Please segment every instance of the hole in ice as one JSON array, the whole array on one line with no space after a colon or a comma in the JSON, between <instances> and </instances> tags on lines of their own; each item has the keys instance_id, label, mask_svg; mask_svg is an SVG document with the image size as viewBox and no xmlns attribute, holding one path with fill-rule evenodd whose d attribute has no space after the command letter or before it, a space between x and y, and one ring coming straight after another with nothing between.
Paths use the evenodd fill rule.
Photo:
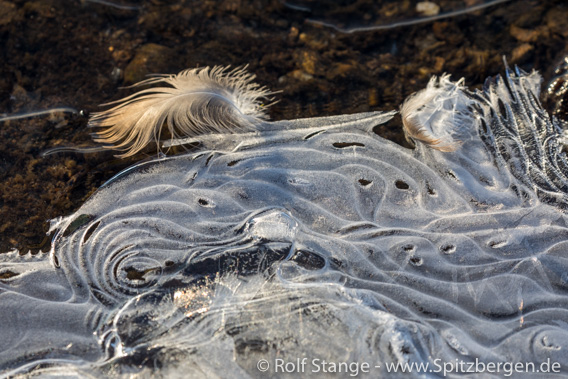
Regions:
<instances>
[{"instance_id":1,"label":"hole in ice","mask_svg":"<svg viewBox=\"0 0 568 379\"><path fill-rule=\"evenodd\" d=\"M170 267L174 265L174 262L170 260L166 260L168 261L165 261L164 265L167 267Z\"/></svg>"},{"instance_id":2,"label":"hole in ice","mask_svg":"<svg viewBox=\"0 0 568 379\"><path fill-rule=\"evenodd\" d=\"M85 233L82 243L85 244L89 239L94 232L98 227L100 225L100 221L97 221L97 222L90 226Z\"/></svg>"},{"instance_id":3,"label":"hole in ice","mask_svg":"<svg viewBox=\"0 0 568 379\"><path fill-rule=\"evenodd\" d=\"M239 160L235 160L230 162L227 164L230 168L231 167L235 165L239 162Z\"/></svg>"},{"instance_id":4,"label":"hole in ice","mask_svg":"<svg viewBox=\"0 0 568 379\"><path fill-rule=\"evenodd\" d=\"M120 255L122 252L132 247L134 245L130 244L121 248L114 253L113 254L113 258ZM127 257L123 257L119 259L119 261L115 265L113 269L113 271L114 277L118 277L118 272L120 264L120 262L126 258Z\"/></svg>"},{"instance_id":5,"label":"hole in ice","mask_svg":"<svg viewBox=\"0 0 568 379\"><path fill-rule=\"evenodd\" d=\"M214 156L216 154L212 154L206 159L205 166L206 166L208 165L210 161Z\"/></svg>"},{"instance_id":6,"label":"hole in ice","mask_svg":"<svg viewBox=\"0 0 568 379\"><path fill-rule=\"evenodd\" d=\"M311 270L317 270L322 269L325 265L325 259L318 255L312 252L302 250L298 250L290 260L296 263L300 266L306 269Z\"/></svg>"},{"instance_id":7,"label":"hole in ice","mask_svg":"<svg viewBox=\"0 0 568 379\"><path fill-rule=\"evenodd\" d=\"M0 272L0 280L3 279L9 279L18 275L20 275L19 274L9 270L5 270L7 271Z\"/></svg>"},{"instance_id":8,"label":"hole in ice","mask_svg":"<svg viewBox=\"0 0 568 379\"><path fill-rule=\"evenodd\" d=\"M371 185L372 183L372 181L364 179L360 179L358 180L361 185L365 187L367 187Z\"/></svg>"},{"instance_id":9,"label":"hole in ice","mask_svg":"<svg viewBox=\"0 0 568 379\"><path fill-rule=\"evenodd\" d=\"M459 180L457 176L452 170L448 170L446 173L448 176L449 177L457 181L458 183L459 181Z\"/></svg>"},{"instance_id":10,"label":"hole in ice","mask_svg":"<svg viewBox=\"0 0 568 379\"><path fill-rule=\"evenodd\" d=\"M57 268L60 268L60 264L57 256L55 255L52 256L54 266Z\"/></svg>"},{"instance_id":11,"label":"hole in ice","mask_svg":"<svg viewBox=\"0 0 568 379\"><path fill-rule=\"evenodd\" d=\"M304 140L307 140L324 132L326 131L324 130L320 130L309 134L305 136L304 135Z\"/></svg>"},{"instance_id":12,"label":"hole in ice","mask_svg":"<svg viewBox=\"0 0 568 379\"><path fill-rule=\"evenodd\" d=\"M335 142L337 143L333 143L333 146L337 148L345 148L355 146L360 147L364 147L365 145L361 143L357 142Z\"/></svg>"},{"instance_id":13,"label":"hole in ice","mask_svg":"<svg viewBox=\"0 0 568 379\"><path fill-rule=\"evenodd\" d=\"M456 250L456 246L452 244L445 244L440 247L440 250L445 254L453 254Z\"/></svg>"},{"instance_id":14,"label":"hole in ice","mask_svg":"<svg viewBox=\"0 0 568 379\"><path fill-rule=\"evenodd\" d=\"M155 284L158 278L162 276L163 272L162 263L150 257L142 256L135 252L134 253L130 252L125 254L117 260L114 270L117 282L129 288L136 288L147 287Z\"/></svg>"},{"instance_id":15,"label":"hole in ice","mask_svg":"<svg viewBox=\"0 0 568 379\"><path fill-rule=\"evenodd\" d=\"M212 202L202 198L199 198L198 201L199 205L203 206L204 207L215 207L215 204Z\"/></svg>"},{"instance_id":16,"label":"hole in ice","mask_svg":"<svg viewBox=\"0 0 568 379\"><path fill-rule=\"evenodd\" d=\"M411 264L413 264L415 266L421 266L423 263L423 259L419 257L411 257L409 260Z\"/></svg>"},{"instance_id":17,"label":"hole in ice","mask_svg":"<svg viewBox=\"0 0 568 379\"><path fill-rule=\"evenodd\" d=\"M507 245L507 241L491 241L488 243L489 247L490 247L495 249L500 248L506 245Z\"/></svg>"},{"instance_id":18,"label":"hole in ice","mask_svg":"<svg viewBox=\"0 0 568 379\"><path fill-rule=\"evenodd\" d=\"M155 270L155 268L150 268L143 270L139 270L134 267L130 266L131 267L125 267L126 277L127 279L132 280L143 281L147 280L144 277L147 273Z\"/></svg>"},{"instance_id":19,"label":"hole in ice","mask_svg":"<svg viewBox=\"0 0 568 379\"><path fill-rule=\"evenodd\" d=\"M409 189L409 185L405 182L401 180L397 180L395 183L396 188L403 190L407 190Z\"/></svg>"},{"instance_id":20,"label":"hole in ice","mask_svg":"<svg viewBox=\"0 0 568 379\"><path fill-rule=\"evenodd\" d=\"M426 183L427 191L429 195L433 196L437 196L437 194L436 190L432 188L429 184L430 183Z\"/></svg>"},{"instance_id":21,"label":"hole in ice","mask_svg":"<svg viewBox=\"0 0 568 379\"><path fill-rule=\"evenodd\" d=\"M411 244L407 244L407 245L402 246L402 250L405 252L410 253L414 252L416 248L415 246Z\"/></svg>"},{"instance_id":22,"label":"hole in ice","mask_svg":"<svg viewBox=\"0 0 568 379\"><path fill-rule=\"evenodd\" d=\"M238 325L232 325L230 326L226 326L225 329L225 333L230 336L232 337L237 335L240 334L245 331L245 327Z\"/></svg>"}]
</instances>

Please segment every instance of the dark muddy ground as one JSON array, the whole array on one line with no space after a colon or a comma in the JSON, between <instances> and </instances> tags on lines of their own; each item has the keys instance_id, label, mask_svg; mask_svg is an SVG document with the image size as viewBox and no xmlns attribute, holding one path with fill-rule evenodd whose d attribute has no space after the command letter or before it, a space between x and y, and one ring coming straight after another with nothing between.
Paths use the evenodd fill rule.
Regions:
<instances>
[{"instance_id":1,"label":"dark muddy ground","mask_svg":"<svg viewBox=\"0 0 568 379\"><path fill-rule=\"evenodd\" d=\"M150 73L176 73L183 69L211 65L248 65L250 71L257 74L257 82L281 93L275 96L280 101L269 110L273 119L306 117L397 108L406 96L424 87L430 76L448 72L455 78L466 77L466 85L480 85L486 77L503 71L502 57L526 70L536 69L542 72L546 82L552 78L554 66L566 55L568 43L568 6L564 0L510 1L468 14L420 24L377 31L345 33L309 20L319 20L343 28L384 24L423 17L414 1L356 1L274 0L180 1L150 0L129 2L95 0L0 0L0 114L13 114L66 106L85 111L77 115L60 113L0 123L0 253L17 247L21 252L47 250L49 245L46 220L73 212L106 180L133 162L155 154L155 149L127 160L116 159L109 152L90 154L64 153L42 157L40 153L53 146L94 146L86 127L88 113L100 109L97 105L129 94L119 88L143 79ZM480 0L448 1L436 0L440 13L484 3ZM398 119L375 130L382 136L403 144Z\"/></svg>"}]
</instances>

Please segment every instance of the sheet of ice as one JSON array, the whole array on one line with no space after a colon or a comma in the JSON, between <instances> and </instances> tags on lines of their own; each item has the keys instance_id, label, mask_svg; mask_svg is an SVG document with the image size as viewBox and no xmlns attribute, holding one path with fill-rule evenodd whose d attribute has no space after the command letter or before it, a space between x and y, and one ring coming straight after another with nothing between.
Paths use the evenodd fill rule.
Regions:
<instances>
[{"instance_id":1,"label":"sheet of ice","mask_svg":"<svg viewBox=\"0 0 568 379\"><path fill-rule=\"evenodd\" d=\"M142 375L232 377L296 376L275 372L275 359L291 362L304 358L330 362L370 362L370 373L359 372L359 377L384 375L387 363L502 362L559 362L562 376L568 373L568 293L567 163L558 141L562 130L538 105L539 75L508 72L506 76L487 80L485 90L472 93L445 78L435 79L428 88L441 90L411 116L436 137L460 141L457 150L444 153L417 139L414 151L375 136L369 129L394 115L374 113L267 123L256 133L204 138L199 152L141 163L114 177L74 214L57 221L52 251L43 257L9 254L0 256L0 322L3 342L0 352L1 374L31 373L37 375ZM265 374L256 367L261 358L272 364ZM322 376L307 365L303 375Z\"/></svg>"}]
</instances>

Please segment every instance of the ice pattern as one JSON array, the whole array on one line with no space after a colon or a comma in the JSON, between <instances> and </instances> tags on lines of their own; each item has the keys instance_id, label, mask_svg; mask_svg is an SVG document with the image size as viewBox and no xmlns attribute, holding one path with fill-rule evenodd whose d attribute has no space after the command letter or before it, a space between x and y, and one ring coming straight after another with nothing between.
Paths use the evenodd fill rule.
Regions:
<instances>
[{"instance_id":1,"label":"ice pattern","mask_svg":"<svg viewBox=\"0 0 568 379\"><path fill-rule=\"evenodd\" d=\"M114 177L74 214L52 222L55 233L51 253L38 257L13 253L0 256L0 322L3 342L0 352L1 374L70 375L253 377L294 377L298 373L259 372L258 360L295 362L304 357L330 362L366 362L382 365L358 376L377 377L386 373L386 363L485 362L560 362L560 376L568 372L568 289L567 164L560 125L539 104L540 75L508 70L505 75L488 79L482 90L471 91L446 76L436 78L403 109L403 117L412 123L407 135L416 148L407 149L373 134L372 127L389 120L395 113L372 113L261 123L256 131L203 137L198 151L139 163ZM442 373L412 373L417 377L437 377ZM305 376L321 377L323 373L305 372Z\"/></svg>"}]
</instances>

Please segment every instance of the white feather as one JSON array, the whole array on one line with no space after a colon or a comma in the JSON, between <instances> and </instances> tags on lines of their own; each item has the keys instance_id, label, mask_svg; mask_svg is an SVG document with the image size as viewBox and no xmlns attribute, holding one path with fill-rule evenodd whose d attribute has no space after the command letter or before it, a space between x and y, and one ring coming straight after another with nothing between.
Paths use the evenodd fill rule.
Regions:
<instances>
[{"instance_id":1,"label":"white feather","mask_svg":"<svg viewBox=\"0 0 568 379\"><path fill-rule=\"evenodd\" d=\"M162 83L169 85L168 87L155 87L142 90L125 98L105 105L116 104L111 109L93 114L88 126L106 128L95 133L94 141L114 145L109 147L125 151L120 157L126 157L136 154L151 142L160 140L162 126L166 123L172 138L189 137L209 133L228 133L254 130L255 125L268 118L260 101L261 98L266 98L272 93L252 81L256 77L247 72L245 68L238 68L230 71L225 67L216 66L211 69L209 67L185 70L175 75L159 75L136 84L132 87Z\"/></svg>"},{"instance_id":2,"label":"white feather","mask_svg":"<svg viewBox=\"0 0 568 379\"><path fill-rule=\"evenodd\" d=\"M449 80L449 75L444 75L440 78L434 77L429 81L427 88L412 95L405 101L400 110L403 123L403 130L409 142L420 142L431 148L444 152L456 151L461 146L462 141L456 139L464 125L469 125L464 120L469 117L468 107L471 102L464 94L463 79L454 83Z\"/></svg>"}]
</instances>

